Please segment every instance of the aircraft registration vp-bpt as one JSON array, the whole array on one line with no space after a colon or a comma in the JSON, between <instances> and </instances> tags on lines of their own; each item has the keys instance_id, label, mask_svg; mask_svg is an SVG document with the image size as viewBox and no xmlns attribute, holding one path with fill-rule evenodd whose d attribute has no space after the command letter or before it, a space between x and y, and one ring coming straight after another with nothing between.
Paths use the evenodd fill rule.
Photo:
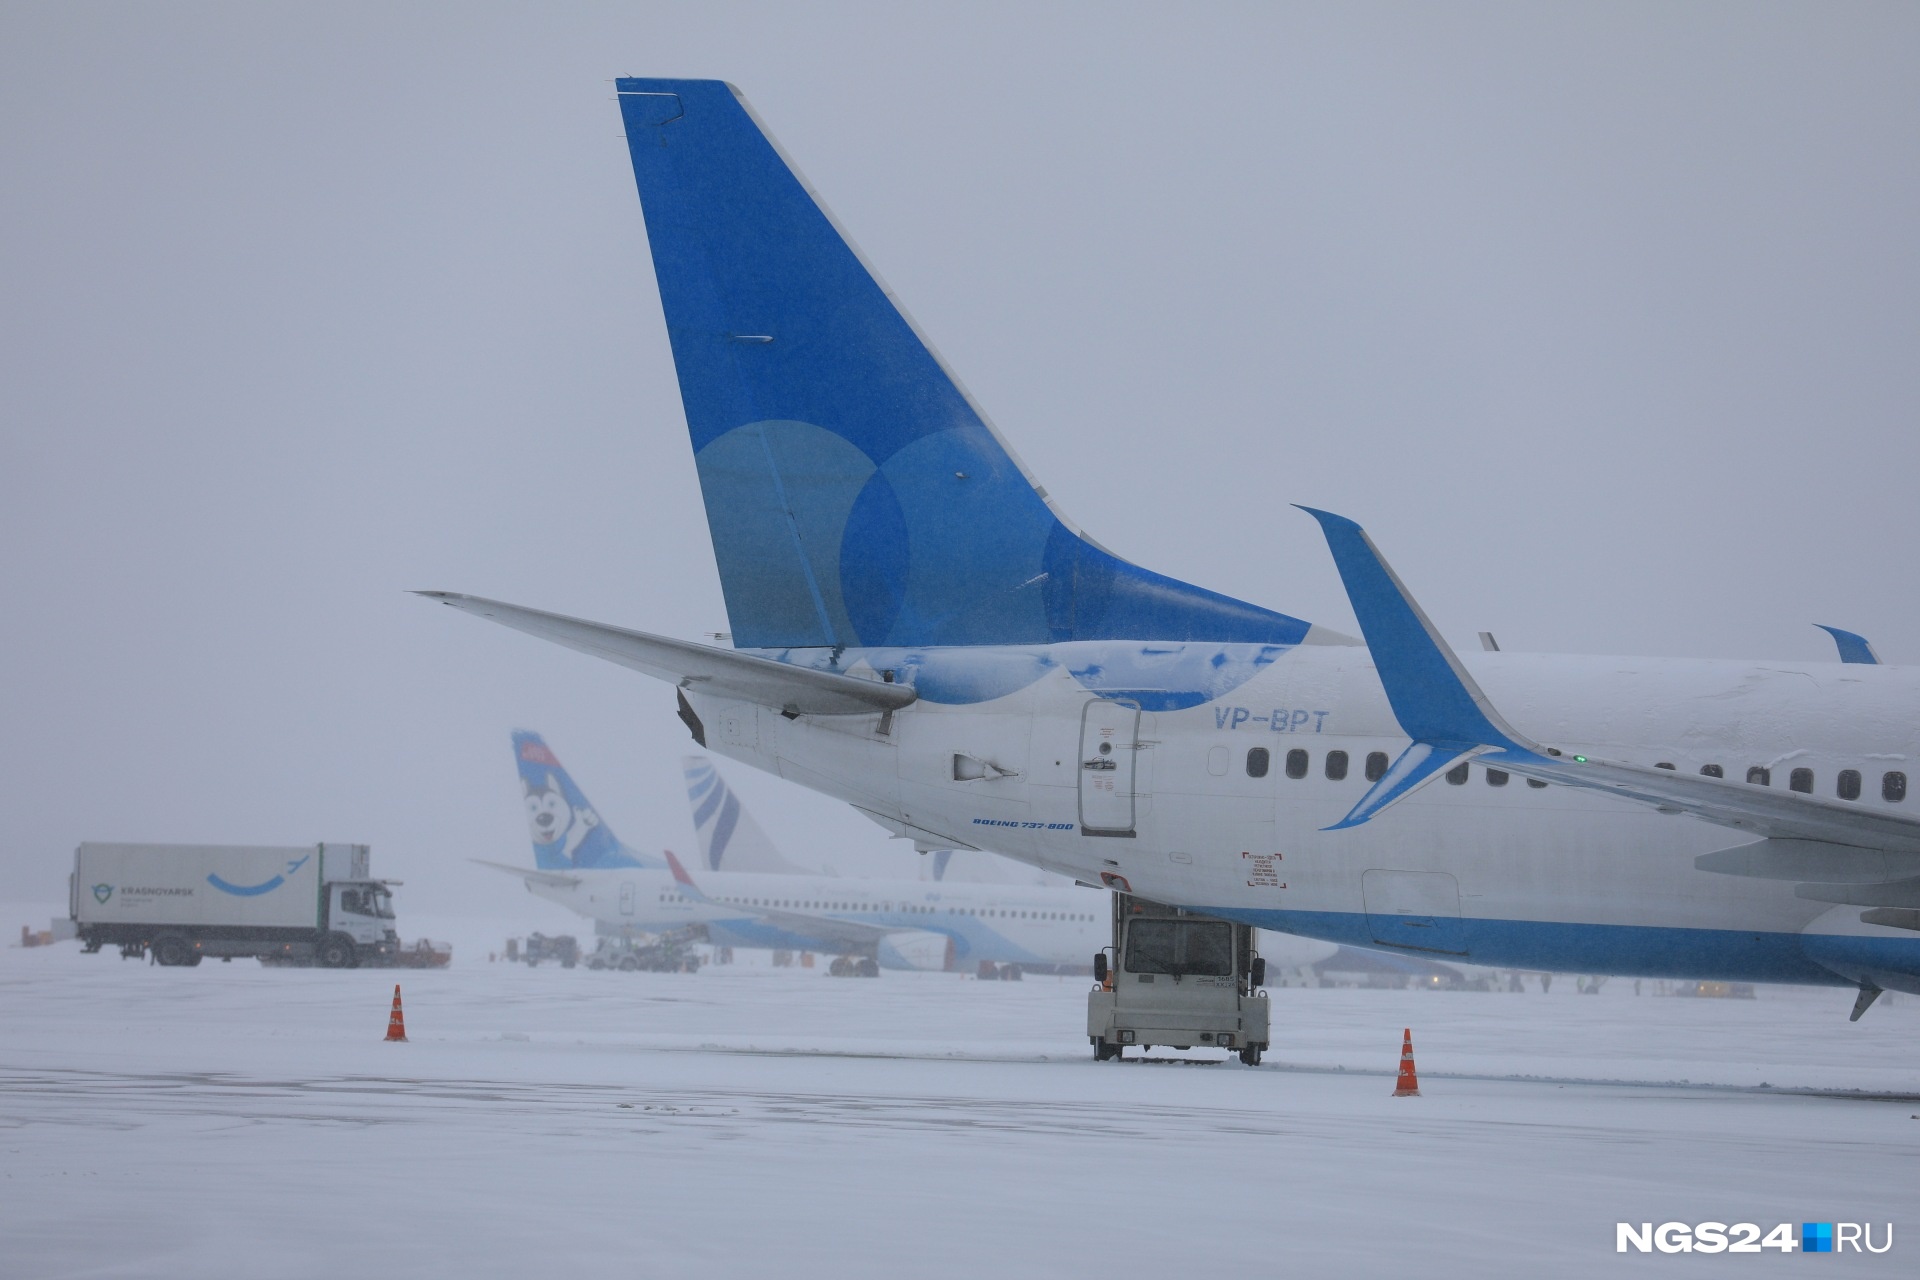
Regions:
<instances>
[{"instance_id":1,"label":"aircraft registration vp-bpt","mask_svg":"<svg viewBox=\"0 0 1920 1280\"><path fill-rule=\"evenodd\" d=\"M661 933L697 928L716 946L824 952L843 958L856 971L873 977L881 969L968 970L986 977L1017 977L1021 970L1083 969L1106 934L1106 897L1069 885L964 883L810 875L783 859L708 759L688 757L684 774L702 853L697 878L669 853L663 858L640 852L620 841L549 746L536 733L516 731L511 740L528 812L534 867L474 860L522 879L530 891L594 921L604 932Z\"/></svg>"},{"instance_id":2,"label":"aircraft registration vp-bpt","mask_svg":"<svg viewBox=\"0 0 1920 1280\"><path fill-rule=\"evenodd\" d=\"M1316 511L1366 642L1153 572L1116 557L1066 520L953 378L728 84L623 78L618 93L732 631L731 651L456 594L427 593L445 603L674 683L681 720L707 748L839 798L922 846L987 848L1076 878L1235 921L1345 943L1531 969L1857 987L1856 1018L1882 987L1920 993L1920 821L1907 779L1920 750L1920 686L1914 668L1453 652L1357 523Z\"/></svg>"}]
</instances>

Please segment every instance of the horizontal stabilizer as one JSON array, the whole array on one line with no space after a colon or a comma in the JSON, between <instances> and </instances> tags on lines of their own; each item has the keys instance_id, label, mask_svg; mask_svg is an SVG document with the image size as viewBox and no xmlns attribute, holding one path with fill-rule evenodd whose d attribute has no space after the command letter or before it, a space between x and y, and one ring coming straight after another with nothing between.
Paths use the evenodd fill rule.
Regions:
<instances>
[{"instance_id":1,"label":"horizontal stabilizer","mask_svg":"<svg viewBox=\"0 0 1920 1280\"><path fill-rule=\"evenodd\" d=\"M418 594L512 628L685 687L692 687L795 714L838 715L868 714L905 707L917 699L910 686L797 667L758 656L615 627L482 598L450 592L422 591Z\"/></svg>"},{"instance_id":2,"label":"horizontal stabilizer","mask_svg":"<svg viewBox=\"0 0 1920 1280\"><path fill-rule=\"evenodd\" d=\"M557 888L574 888L582 882L579 876L515 866L482 859L469 859L474 863L501 871L518 877L530 883L536 883Z\"/></svg>"}]
</instances>

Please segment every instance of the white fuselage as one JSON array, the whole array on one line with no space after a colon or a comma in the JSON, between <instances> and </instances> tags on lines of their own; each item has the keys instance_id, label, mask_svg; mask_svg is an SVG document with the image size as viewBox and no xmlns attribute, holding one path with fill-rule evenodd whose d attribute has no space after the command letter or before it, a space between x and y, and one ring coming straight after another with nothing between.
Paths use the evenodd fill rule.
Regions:
<instances>
[{"instance_id":1,"label":"white fuselage","mask_svg":"<svg viewBox=\"0 0 1920 1280\"><path fill-rule=\"evenodd\" d=\"M1157 645L1104 641L1008 649L845 651L836 669L896 668L921 691L920 701L888 716L789 716L687 689L713 750L849 802L927 848L951 844L990 850L1093 884L1115 875L1135 894L1309 937L1529 968L1770 981L1920 986L1920 933L1861 923L1860 909L1797 897L1793 882L1697 870L1695 856L1752 842L1744 832L1578 788L1530 785L1517 775L1496 786L1477 762L1462 785L1439 779L1364 826L1327 832L1367 789L1366 757L1406 747L1365 648L1345 646ZM1920 766L1920 670L1880 666L1631 659L1486 653L1463 659L1492 700L1522 731L1565 750L1694 772L1715 764L1732 780L1766 767L1775 788L1787 788L1792 769L1811 769L1815 793L1832 798L1841 769L1862 775L1858 805L1909 808L1920 801L1883 799L1882 779ZM769 654L796 665L827 666L826 650ZM1267 751L1265 776L1249 776L1249 751ZM1331 752L1346 752L1346 777L1327 776Z\"/></svg>"},{"instance_id":2,"label":"white fuselage","mask_svg":"<svg viewBox=\"0 0 1920 1280\"><path fill-rule=\"evenodd\" d=\"M951 939L953 962L968 969L977 963L1086 966L1110 937L1107 894L1082 888L713 872L702 874L697 882L705 903L681 891L669 871L638 868L572 871L579 884L570 887L528 879L529 890L605 925L641 933L665 932L693 925L704 926L712 943L740 947L833 952L833 943L796 922L796 917L815 916L878 929L933 932Z\"/></svg>"}]
</instances>

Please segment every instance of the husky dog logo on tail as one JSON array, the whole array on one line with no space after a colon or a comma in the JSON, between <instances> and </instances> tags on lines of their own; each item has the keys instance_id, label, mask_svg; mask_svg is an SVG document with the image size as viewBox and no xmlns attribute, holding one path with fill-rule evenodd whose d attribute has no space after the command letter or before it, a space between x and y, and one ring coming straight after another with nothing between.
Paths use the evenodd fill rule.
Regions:
<instances>
[{"instance_id":1,"label":"husky dog logo on tail","mask_svg":"<svg viewBox=\"0 0 1920 1280\"><path fill-rule=\"evenodd\" d=\"M552 751L537 734L519 730L512 735L516 762L522 785L536 865L541 870L564 871L586 868L637 867L657 865L641 858L621 844L587 800Z\"/></svg>"},{"instance_id":2,"label":"husky dog logo on tail","mask_svg":"<svg viewBox=\"0 0 1920 1280\"><path fill-rule=\"evenodd\" d=\"M590 808L575 809L567 799L556 775L549 774L544 783L537 785L527 780L526 802L532 839L545 852L550 851L567 865L575 864L575 854L591 833L601 826L599 816Z\"/></svg>"}]
</instances>

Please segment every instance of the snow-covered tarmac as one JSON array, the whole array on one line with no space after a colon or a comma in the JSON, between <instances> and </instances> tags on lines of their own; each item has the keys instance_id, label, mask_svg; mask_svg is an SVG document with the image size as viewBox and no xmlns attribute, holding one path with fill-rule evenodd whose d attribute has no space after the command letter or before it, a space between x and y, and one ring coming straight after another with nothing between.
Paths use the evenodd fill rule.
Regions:
<instances>
[{"instance_id":1,"label":"snow-covered tarmac","mask_svg":"<svg viewBox=\"0 0 1920 1280\"><path fill-rule=\"evenodd\" d=\"M1896 998L1849 1026L1850 992L1762 988L1757 1001L1635 997L1628 982L1582 997L1564 980L1548 995L1284 989L1273 992L1276 1049L1263 1067L1093 1063L1083 1040L1084 979L984 983L949 974L834 981L816 969L714 968L689 977L491 965L469 947L445 973L266 971L249 960L167 971L66 945L0 952L0 1276L308 1277L899 1276L1061 1277L1111 1272L1420 1277L1836 1270L1913 1274L1920 1223L1920 1000ZM1891 1254L1823 1258L1616 1254L1616 1221L1894 1222ZM1390 1098L1402 1026L1413 1027L1424 1097ZM404 982L409 1044L382 1043L394 978Z\"/></svg>"}]
</instances>

